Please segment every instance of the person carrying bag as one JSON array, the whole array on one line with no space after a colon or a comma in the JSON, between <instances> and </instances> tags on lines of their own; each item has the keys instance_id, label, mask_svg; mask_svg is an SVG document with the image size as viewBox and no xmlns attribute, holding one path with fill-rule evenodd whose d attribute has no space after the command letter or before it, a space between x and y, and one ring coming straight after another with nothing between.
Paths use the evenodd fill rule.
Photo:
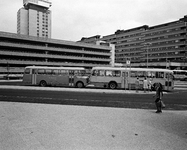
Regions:
<instances>
[{"instance_id":1,"label":"person carrying bag","mask_svg":"<svg viewBox=\"0 0 187 150\"><path fill-rule=\"evenodd\" d=\"M156 113L162 113L162 108L165 108L165 105L163 101L162 102L163 93L162 88L162 84L160 83L154 83L153 86L156 91L156 94L153 96L156 98L155 103L157 109Z\"/></svg>"}]
</instances>

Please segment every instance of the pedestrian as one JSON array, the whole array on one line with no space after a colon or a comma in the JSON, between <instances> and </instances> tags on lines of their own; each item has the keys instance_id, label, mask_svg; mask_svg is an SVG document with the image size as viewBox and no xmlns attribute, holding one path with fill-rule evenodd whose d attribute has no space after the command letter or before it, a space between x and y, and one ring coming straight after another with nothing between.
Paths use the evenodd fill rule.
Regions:
<instances>
[{"instance_id":1,"label":"pedestrian","mask_svg":"<svg viewBox=\"0 0 187 150\"><path fill-rule=\"evenodd\" d=\"M152 88L152 78L150 78L148 82L148 91L150 91L151 93L152 89L151 86Z\"/></svg>"},{"instance_id":2,"label":"pedestrian","mask_svg":"<svg viewBox=\"0 0 187 150\"><path fill-rule=\"evenodd\" d=\"M143 87L145 93L148 89L148 82L146 76L143 81Z\"/></svg>"},{"instance_id":3,"label":"pedestrian","mask_svg":"<svg viewBox=\"0 0 187 150\"><path fill-rule=\"evenodd\" d=\"M153 86L156 91L156 94L153 96L156 98L155 103L157 109L156 113L162 113L162 108L161 101L163 96L162 85L161 83L154 83Z\"/></svg>"},{"instance_id":4,"label":"pedestrian","mask_svg":"<svg viewBox=\"0 0 187 150\"><path fill-rule=\"evenodd\" d=\"M135 82L135 86L137 94L138 93L139 87L140 82L139 84L139 80L138 76L136 81Z\"/></svg>"}]
</instances>

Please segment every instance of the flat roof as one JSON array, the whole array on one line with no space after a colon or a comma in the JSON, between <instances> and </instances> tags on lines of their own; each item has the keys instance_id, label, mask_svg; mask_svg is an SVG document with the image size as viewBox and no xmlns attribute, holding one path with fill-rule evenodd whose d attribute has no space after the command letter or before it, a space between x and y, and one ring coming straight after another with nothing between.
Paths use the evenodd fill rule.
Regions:
<instances>
[{"instance_id":1,"label":"flat roof","mask_svg":"<svg viewBox=\"0 0 187 150\"><path fill-rule=\"evenodd\" d=\"M29 66L25 67L25 69L29 68L34 69L60 69L73 70L83 70L86 68L80 67L55 67L41 66Z\"/></svg>"},{"instance_id":2,"label":"flat roof","mask_svg":"<svg viewBox=\"0 0 187 150\"><path fill-rule=\"evenodd\" d=\"M46 38L31 36L24 35L20 34L5 32L0 31L0 37L3 37L12 39L16 39L28 41L32 41L46 43L57 44L71 46L87 48L103 49L110 50L111 48L112 47L106 46L102 46L93 44L85 43L70 41L55 39L50 38Z\"/></svg>"}]
</instances>

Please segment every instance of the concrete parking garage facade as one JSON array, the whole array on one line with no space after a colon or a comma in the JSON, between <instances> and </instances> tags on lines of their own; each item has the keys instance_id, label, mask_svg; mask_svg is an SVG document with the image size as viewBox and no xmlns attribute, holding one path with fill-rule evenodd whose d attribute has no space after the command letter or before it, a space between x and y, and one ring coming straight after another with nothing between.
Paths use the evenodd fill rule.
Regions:
<instances>
[{"instance_id":1,"label":"concrete parking garage facade","mask_svg":"<svg viewBox=\"0 0 187 150\"><path fill-rule=\"evenodd\" d=\"M21 35L13 33L0 32L0 72L7 71L11 72L11 69L19 71L23 71L24 67L33 65L44 66L67 66L80 67L91 68L95 66L111 66L114 61L112 55L114 51L113 47L109 45L99 45L76 42L60 40L55 39L43 38L32 36Z\"/></svg>"}]
</instances>

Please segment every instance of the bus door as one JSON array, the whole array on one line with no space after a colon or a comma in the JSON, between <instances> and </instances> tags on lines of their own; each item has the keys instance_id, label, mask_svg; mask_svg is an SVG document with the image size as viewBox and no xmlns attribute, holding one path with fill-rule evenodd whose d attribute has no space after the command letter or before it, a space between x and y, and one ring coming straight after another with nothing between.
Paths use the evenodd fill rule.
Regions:
<instances>
[{"instance_id":1,"label":"bus door","mask_svg":"<svg viewBox=\"0 0 187 150\"><path fill-rule=\"evenodd\" d=\"M170 74L166 72L165 75L165 90L170 91L171 89L172 84L171 86Z\"/></svg>"},{"instance_id":2,"label":"bus door","mask_svg":"<svg viewBox=\"0 0 187 150\"><path fill-rule=\"evenodd\" d=\"M53 86L57 86L59 84L58 81L58 77L57 79L58 75L58 70L49 70L51 71L48 76L49 76L49 83Z\"/></svg>"},{"instance_id":3,"label":"bus door","mask_svg":"<svg viewBox=\"0 0 187 150\"><path fill-rule=\"evenodd\" d=\"M123 88L127 89L128 87L128 72L123 72L122 75L122 81L121 85L122 83L122 88Z\"/></svg>"},{"instance_id":4,"label":"bus door","mask_svg":"<svg viewBox=\"0 0 187 150\"><path fill-rule=\"evenodd\" d=\"M69 70L69 85L70 87L74 87L74 70Z\"/></svg>"},{"instance_id":5,"label":"bus door","mask_svg":"<svg viewBox=\"0 0 187 150\"><path fill-rule=\"evenodd\" d=\"M24 84L28 85L27 84L29 85L32 84L32 69L28 68L26 68L24 72L23 79Z\"/></svg>"},{"instance_id":6,"label":"bus door","mask_svg":"<svg viewBox=\"0 0 187 150\"><path fill-rule=\"evenodd\" d=\"M37 69L32 69L32 75L31 79L32 81L31 80L32 85L36 85L37 72Z\"/></svg>"}]
</instances>

